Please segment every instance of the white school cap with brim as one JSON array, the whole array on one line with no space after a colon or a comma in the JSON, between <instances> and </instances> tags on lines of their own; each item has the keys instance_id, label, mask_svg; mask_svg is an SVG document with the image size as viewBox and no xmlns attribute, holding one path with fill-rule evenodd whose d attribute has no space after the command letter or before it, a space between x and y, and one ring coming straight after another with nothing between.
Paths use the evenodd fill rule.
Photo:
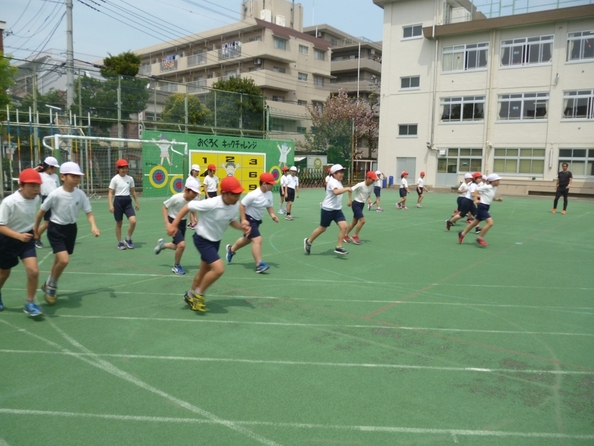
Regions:
<instances>
[{"instance_id":1,"label":"white school cap with brim","mask_svg":"<svg viewBox=\"0 0 594 446\"><path fill-rule=\"evenodd\" d=\"M330 173L333 174L339 171L342 171L346 169L341 165L339 164L334 164L331 168Z\"/></svg>"},{"instance_id":2,"label":"white school cap with brim","mask_svg":"<svg viewBox=\"0 0 594 446\"><path fill-rule=\"evenodd\" d=\"M466 173L464 177L466 179L472 179L473 177L471 173Z\"/></svg>"},{"instance_id":3,"label":"white school cap with brim","mask_svg":"<svg viewBox=\"0 0 594 446\"><path fill-rule=\"evenodd\" d=\"M81 170L79 165L77 163L71 162L64 162L60 167L60 174L65 175L70 174L68 175L73 175L84 176L84 174Z\"/></svg>"},{"instance_id":4,"label":"white school cap with brim","mask_svg":"<svg viewBox=\"0 0 594 446\"><path fill-rule=\"evenodd\" d=\"M185 184L185 188L187 188L197 193L199 193L200 189L200 185L197 179L193 177L189 177L186 181Z\"/></svg>"},{"instance_id":5,"label":"white school cap with brim","mask_svg":"<svg viewBox=\"0 0 594 446\"><path fill-rule=\"evenodd\" d=\"M199 172L200 170L200 169L199 165L195 164L194 163L191 167L191 171L194 170Z\"/></svg>"},{"instance_id":6,"label":"white school cap with brim","mask_svg":"<svg viewBox=\"0 0 594 446\"><path fill-rule=\"evenodd\" d=\"M381 171L377 170L376 172L375 170L375 173L378 177L382 174Z\"/></svg>"},{"instance_id":7,"label":"white school cap with brim","mask_svg":"<svg viewBox=\"0 0 594 446\"><path fill-rule=\"evenodd\" d=\"M296 166L291 166L289 170L292 171L296 171L298 170Z\"/></svg>"},{"instance_id":8,"label":"white school cap with brim","mask_svg":"<svg viewBox=\"0 0 594 446\"><path fill-rule=\"evenodd\" d=\"M497 174L495 173L493 173L489 175L488 174L487 181L491 182L496 181L501 179L501 177Z\"/></svg>"},{"instance_id":9,"label":"white school cap with brim","mask_svg":"<svg viewBox=\"0 0 594 446\"><path fill-rule=\"evenodd\" d=\"M48 165L49 166L51 166L59 168L60 166L56 158L51 156L49 156L45 158L44 163Z\"/></svg>"}]
</instances>

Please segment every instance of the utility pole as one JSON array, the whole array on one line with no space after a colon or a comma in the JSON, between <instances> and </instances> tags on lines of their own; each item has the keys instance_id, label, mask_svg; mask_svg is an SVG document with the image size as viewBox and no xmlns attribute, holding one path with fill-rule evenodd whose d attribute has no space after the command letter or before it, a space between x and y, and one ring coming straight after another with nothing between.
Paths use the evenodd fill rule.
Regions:
<instances>
[{"instance_id":1,"label":"utility pole","mask_svg":"<svg viewBox=\"0 0 594 446\"><path fill-rule=\"evenodd\" d=\"M74 68L73 45L73 18L72 14L73 4L73 0L66 0L67 34L67 50L66 54L67 58L66 64L67 76L67 81L66 90L67 96L66 105L67 109L70 109L74 101Z\"/></svg>"}]
</instances>

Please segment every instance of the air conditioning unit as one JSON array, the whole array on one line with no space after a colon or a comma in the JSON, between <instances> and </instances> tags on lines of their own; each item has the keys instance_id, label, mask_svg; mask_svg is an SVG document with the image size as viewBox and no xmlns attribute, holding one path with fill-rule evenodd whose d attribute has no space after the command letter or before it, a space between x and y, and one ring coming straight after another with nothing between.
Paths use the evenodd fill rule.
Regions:
<instances>
[{"instance_id":1,"label":"air conditioning unit","mask_svg":"<svg viewBox=\"0 0 594 446\"><path fill-rule=\"evenodd\" d=\"M255 58L254 61L254 65L261 65L262 63L262 62L261 58Z\"/></svg>"},{"instance_id":2,"label":"air conditioning unit","mask_svg":"<svg viewBox=\"0 0 594 446\"><path fill-rule=\"evenodd\" d=\"M272 22L272 11L267 9L264 9L260 11L260 19L264 21L271 22Z\"/></svg>"},{"instance_id":3,"label":"air conditioning unit","mask_svg":"<svg viewBox=\"0 0 594 446\"><path fill-rule=\"evenodd\" d=\"M275 19L276 26L277 25L285 27L285 17L281 15L277 15Z\"/></svg>"}]
</instances>

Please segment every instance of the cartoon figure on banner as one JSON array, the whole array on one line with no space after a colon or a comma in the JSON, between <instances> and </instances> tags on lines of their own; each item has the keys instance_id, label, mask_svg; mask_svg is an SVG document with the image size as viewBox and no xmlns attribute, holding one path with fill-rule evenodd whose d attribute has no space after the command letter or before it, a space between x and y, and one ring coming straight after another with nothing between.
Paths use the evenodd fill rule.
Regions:
<instances>
[{"instance_id":1,"label":"cartoon figure on banner","mask_svg":"<svg viewBox=\"0 0 594 446\"><path fill-rule=\"evenodd\" d=\"M169 150L172 146L172 143L176 142L173 138L170 142L166 135L160 133L158 141L152 138L152 142L154 142L160 150L160 164L163 165L164 159L168 159L167 160L170 166L172 165L169 154Z\"/></svg>"},{"instance_id":2,"label":"cartoon figure on banner","mask_svg":"<svg viewBox=\"0 0 594 446\"><path fill-rule=\"evenodd\" d=\"M225 170L226 172L226 176L231 177L229 176L234 176L235 171L240 168L240 164L238 162L237 164L233 162L226 162L228 163L223 163L222 166Z\"/></svg>"},{"instance_id":3,"label":"cartoon figure on banner","mask_svg":"<svg viewBox=\"0 0 594 446\"><path fill-rule=\"evenodd\" d=\"M287 165L287 156L291 149L287 144L288 143L283 143L282 146L278 144L277 143L277 147L280 153L279 162L279 166L281 167L284 165L282 164Z\"/></svg>"}]
</instances>

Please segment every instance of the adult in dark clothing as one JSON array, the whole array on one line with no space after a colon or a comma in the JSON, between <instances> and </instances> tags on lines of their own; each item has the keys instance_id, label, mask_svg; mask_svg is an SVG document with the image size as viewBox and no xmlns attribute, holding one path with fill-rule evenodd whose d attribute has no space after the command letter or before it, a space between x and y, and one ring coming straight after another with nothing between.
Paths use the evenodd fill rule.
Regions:
<instances>
[{"instance_id":1,"label":"adult in dark clothing","mask_svg":"<svg viewBox=\"0 0 594 446\"><path fill-rule=\"evenodd\" d=\"M559 172L556 183L556 191L552 213L556 213L557 204L559 199L562 195L564 199L563 206L562 215L566 214L566 210L568 202L568 196L569 190L571 186L573 177L571 172L568 169L568 163L562 163L562 171Z\"/></svg>"}]
</instances>

